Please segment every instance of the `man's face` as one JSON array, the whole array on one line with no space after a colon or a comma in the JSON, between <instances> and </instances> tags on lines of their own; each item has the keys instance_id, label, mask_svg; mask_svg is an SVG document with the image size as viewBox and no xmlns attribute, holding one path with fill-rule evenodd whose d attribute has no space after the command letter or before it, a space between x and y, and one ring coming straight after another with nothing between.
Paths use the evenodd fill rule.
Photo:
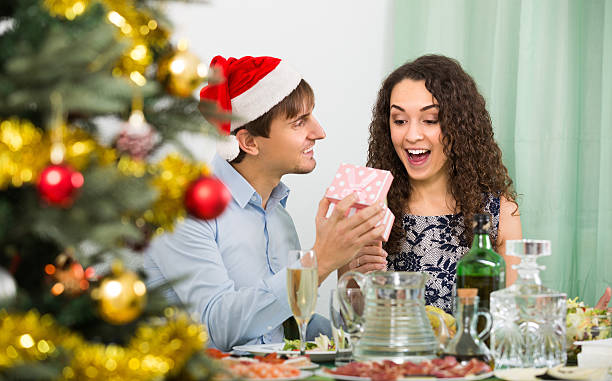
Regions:
<instances>
[{"instance_id":1,"label":"man's face","mask_svg":"<svg viewBox=\"0 0 612 381\"><path fill-rule=\"evenodd\" d=\"M298 174L308 173L315 169L316 163L314 156L314 145L317 140L325 138L326 134L312 114L313 107L304 107L304 111L292 118L288 118L282 114L271 121L269 138L257 137L259 149L259 158L265 160L267 168L280 176L291 173Z\"/></svg>"}]
</instances>

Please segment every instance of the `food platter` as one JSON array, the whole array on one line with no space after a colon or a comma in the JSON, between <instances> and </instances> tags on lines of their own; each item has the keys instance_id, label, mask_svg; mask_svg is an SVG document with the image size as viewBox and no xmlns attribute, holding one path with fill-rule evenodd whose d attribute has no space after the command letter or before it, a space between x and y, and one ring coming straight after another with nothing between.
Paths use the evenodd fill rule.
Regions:
<instances>
[{"instance_id":1,"label":"food platter","mask_svg":"<svg viewBox=\"0 0 612 381\"><path fill-rule=\"evenodd\" d=\"M343 375L339 375L333 374L328 371L324 369L320 369L313 374L322 377L332 378L336 380L347 381L369 381L372 380L368 377L362 377ZM451 381L480 380L484 380L493 376L493 372L488 372L478 375L469 375L465 377L451 378L444 378L439 380ZM410 377L398 378L397 381L427 381L438 380L439 378L427 376L428 377Z\"/></svg>"},{"instance_id":2,"label":"food platter","mask_svg":"<svg viewBox=\"0 0 612 381\"><path fill-rule=\"evenodd\" d=\"M272 353L276 353L279 355L296 355L300 353L298 351L282 350L284 343L270 343L272 344L244 345L232 347L234 351L247 352L256 355L263 356ZM307 350L306 353L313 362L327 362L335 360L336 351Z\"/></svg>"},{"instance_id":3,"label":"food platter","mask_svg":"<svg viewBox=\"0 0 612 381\"><path fill-rule=\"evenodd\" d=\"M257 380L259 381L264 380L285 381L292 381L301 380L309 377L313 375L313 372L309 371L304 371L302 370L298 376L292 377L269 378L246 378L244 377L240 379L247 380Z\"/></svg>"},{"instance_id":4,"label":"food platter","mask_svg":"<svg viewBox=\"0 0 612 381\"><path fill-rule=\"evenodd\" d=\"M290 381L301 380L309 377L313 375L314 374L310 371L306 371L302 370L299 375L295 377L281 378L270 378L270 380L281 381ZM261 378L253 379L247 378L243 378L246 380L256 380L261 381L262 379Z\"/></svg>"},{"instance_id":5,"label":"food platter","mask_svg":"<svg viewBox=\"0 0 612 381\"><path fill-rule=\"evenodd\" d=\"M493 373L489 364L474 358L460 362L453 356L446 356L442 358L437 358L429 360L424 360L418 363L408 361L397 363L388 360L380 361L356 361L343 366L332 369L322 369L316 374L344 381L401 380L411 380L409 381L442 379L449 380L482 380L491 377Z\"/></svg>"}]
</instances>

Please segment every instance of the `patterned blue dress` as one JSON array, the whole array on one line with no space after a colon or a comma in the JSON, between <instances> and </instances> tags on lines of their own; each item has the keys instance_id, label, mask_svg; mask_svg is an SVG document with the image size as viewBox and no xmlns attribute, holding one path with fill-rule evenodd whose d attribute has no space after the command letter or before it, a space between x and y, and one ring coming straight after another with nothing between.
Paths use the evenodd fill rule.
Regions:
<instances>
[{"instance_id":1,"label":"patterned blue dress","mask_svg":"<svg viewBox=\"0 0 612 381\"><path fill-rule=\"evenodd\" d=\"M453 311L453 299L452 295L456 277L456 265L459 259L469 251L471 243L463 242L462 235L464 231L464 219L462 213L439 216L421 216L406 214L402 216L402 223L405 236L400 245L400 253L388 254L388 271L406 271L427 272L429 276L426 284L425 297L426 304L438 307L449 313ZM485 211L491 215L492 239L497 240L499 220L500 198L490 195L487 200Z\"/></svg>"}]
</instances>

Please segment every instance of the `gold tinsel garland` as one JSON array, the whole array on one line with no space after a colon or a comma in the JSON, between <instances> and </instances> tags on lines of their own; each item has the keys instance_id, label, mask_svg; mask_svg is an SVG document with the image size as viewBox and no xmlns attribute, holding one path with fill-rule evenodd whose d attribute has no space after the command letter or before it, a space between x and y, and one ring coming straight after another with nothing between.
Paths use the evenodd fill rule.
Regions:
<instances>
[{"instance_id":1,"label":"gold tinsel garland","mask_svg":"<svg viewBox=\"0 0 612 381\"><path fill-rule=\"evenodd\" d=\"M44 0L44 6L48 9L50 14L56 17L61 17L70 20L74 19L85 11L89 5L90 1L88 0Z\"/></svg>"},{"instance_id":2,"label":"gold tinsel garland","mask_svg":"<svg viewBox=\"0 0 612 381\"><path fill-rule=\"evenodd\" d=\"M162 48L168 43L169 31L165 28L159 25L158 21L144 9L138 8L133 0L98 0L108 11L107 20L119 29L120 35L129 42L129 46L119 60L113 71L113 75L129 77L132 81L141 86L146 83L145 70L153 61L153 55L152 48ZM91 1L87 0L44 0L44 5L52 16L73 20L85 11Z\"/></svg>"},{"instance_id":3,"label":"gold tinsel garland","mask_svg":"<svg viewBox=\"0 0 612 381\"><path fill-rule=\"evenodd\" d=\"M153 48L162 48L168 43L169 31L161 26L154 18L145 11L134 6L133 1L117 0L103 0L102 2L108 10L107 19L118 28L122 36L128 39L130 45L113 70L113 74L118 76L122 75L127 76L135 83L142 86L146 83L145 74L145 70L153 61Z\"/></svg>"},{"instance_id":4,"label":"gold tinsel garland","mask_svg":"<svg viewBox=\"0 0 612 381\"><path fill-rule=\"evenodd\" d=\"M109 165L115 162L120 172L127 176L140 177L147 175L151 176L150 184L158 191L158 196L150 208L144 214L143 219L157 227L157 233L172 229L176 220L182 219L186 213L184 206L184 194L191 182L200 176L210 174L209 168L204 163L194 163L182 158L179 154L171 153L158 163L152 164L125 156L118 157L116 150L98 144L89 134L78 128L63 126L62 133L65 150L64 162L81 172L89 165L93 155L97 156L99 165ZM0 121L0 191L9 187L20 187L25 184L35 184L40 173L49 163L49 156L51 145L50 133L46 133L37 128L30 122L24 119L12 118Z\"/></svg>"},{"instance_id":5,"label":"gold tinsel garland","mask_svg":"<svg viewBox=\"0 0 612 381\"><path fill-rule=\"evenodd\" d=\"M19 187L24 184L36 182L40 173L49 163L51 140L50 134L43 132L34 126L30 121L14 117L9 119L0 120L0 190L10 186ZM75 169L80 171L89 164L91 153L96 151L103 157L107 157L107 153L101 152L105 149L100 146L85 132L78 128L71 128L67 126L62 126L63 143L66 149L64 161Z\"/></svg>"},{"instance_id":6,"label":"gold tinsel garland","mask_svg":"<svg viewBox=\"0 0 612 381\"><path fill-rule=\"evenodd\" d=\"M194 322L184 313L168 307L165 318L140 326L127 347L89 343L80 336L57 324L50 315L40 316L36 311L30 311L24 314L10 314L0 309L0 345L0 370L31 362L41 361L58 354L58 347L68 350L72 355L70 364L62 370L62 380L153 380L179 371L195 352L203 349L207 338L204 327Z\"/></svg>"},{"instance_id":7,"label":"gold tinsel garland","mask_svg":"<svg viewBox=\"0 0 612 381\"><path fill-rule=\"evenodd\" d=\"M184 205L184 195L189 185L201 175L209 175L210 171L208 167L201 163L192 163L182 158L179 154L171 153L158 163L150 167L149 171L153 176L151 184L160 194L150 210L146 211L144 215L145 220L159 227L155 233L159 234L165 230L172 230L175 221L184 218L186 213Z\"/></svg>"}]
</instances>

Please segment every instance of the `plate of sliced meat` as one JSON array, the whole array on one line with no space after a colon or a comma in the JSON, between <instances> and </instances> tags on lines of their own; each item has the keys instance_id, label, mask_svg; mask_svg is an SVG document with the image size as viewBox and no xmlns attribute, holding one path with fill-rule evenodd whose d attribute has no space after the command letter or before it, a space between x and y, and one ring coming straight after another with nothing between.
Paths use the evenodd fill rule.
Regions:
<instances>
[{"instance_id":1,"label":"plate of sliced meat","mask_svg":"<svg viewBox=\"0 0 612 381\"><path fill-rule=\"evenodd\" d=\"M312 372L301 370L293 366L280 363L261 362L254 359L238 359L227 358L223 359L228 370L233 376L248 380L257 380L272 379L282 381L300 380L311 376Z\"/></svg>"},{"instance_id":2,"label":"plate of sliced meat","mask_svg":"<svg viewBox=\"0 0 612 381\"><path fill-rule=\"evenodd\" d=\"M459 363L455 357L449 356L442 359L435 359L418 363L406 362L399 364L386 360L382 362L354 362L344 366L333 369L321 369L316 374L321 376L330 377L338 380L351 381L378 381L411 380L409 381L438 379L453 380L482 380L491 377L493 374L489 365L481 361L473 359L468 362Z\"/></svg>"}]
</instances>

